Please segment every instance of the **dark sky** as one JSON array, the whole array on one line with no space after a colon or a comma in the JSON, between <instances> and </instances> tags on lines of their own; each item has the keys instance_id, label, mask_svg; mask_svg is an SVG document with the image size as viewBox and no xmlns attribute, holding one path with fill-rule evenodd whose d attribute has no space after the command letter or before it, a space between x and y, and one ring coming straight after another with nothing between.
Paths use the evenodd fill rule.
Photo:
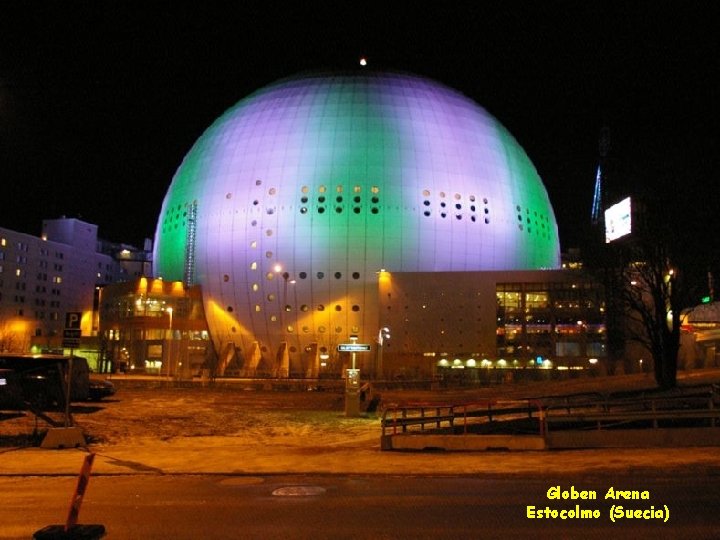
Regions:
<instances>
[{"instance_id":1,"label":"dark sky","mask_svg":"<svg viewBox=\"0 0 720 540\"><path fill-rule=\"evenodd\" d=\"M611 157L615 163L611 191L619 196L641 184L657 190L696 190L710 236L718 236L718 206L720 66L720 10L711 1L514 1L439 2L427 9L418 1L354 2L234 2L16 1L0 0L0 226L38 235L42 218L74 215L98 224L104 238L138 244L153 233L163 196L177 167L198 136L226 109L259 86L304 70L354 67L363 53L376 68L393 68L433 78L465 93L497 117L523 145L548 189L558 219L563 249L582 244L589 217L601 126L611 128ZM692 161L692 173L678 182L657 173L667 159L681 176Z\"/></svg>"}]
</instances>

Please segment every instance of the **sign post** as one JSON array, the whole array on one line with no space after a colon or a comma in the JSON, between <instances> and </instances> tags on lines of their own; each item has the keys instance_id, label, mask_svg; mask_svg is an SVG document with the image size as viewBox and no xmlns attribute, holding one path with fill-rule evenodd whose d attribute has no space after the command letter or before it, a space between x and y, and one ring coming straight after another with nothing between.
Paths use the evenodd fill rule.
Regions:
<instances>
[{"instance_id":1,"label":"sign post","mask_svg":"<svg viewBox=\"0 0 720 540\"><path fill-rule=\"evenodd\" d=\"M72 387L73 371L73 363L74 349L79 347L81 332L80 328L82 312L67 312L65 319L65 328L63 334L63 348L70 348L70 354L68 364L66 397L65 410L65 422L64 426L67 428L71 426L70 417L70 407Z\"/></svg>"},{"instance_id":2,"label":"sign post","mask_svg":"<svg viewBox=\"0 0 720 540\"><path fill-rule=\"evenodd\" d=\"M63 348L70 348L70 356L68 360L65 387L65 423L63 428L49 428L41 445L42 448L73 448L86 445L85 437L79 427L73 427L72 417L70 415L70 404L72 397L73 363L74 349L80 346L80 322L83 314L78 311L71 311L65 314L65 330L63 330ZM61 367L57 370L62 372Z\"/></svg>"},{"instance_id":3,"label":"sign post","mask_svg":"<svg viewBox=\"0 0 720 540\"><path fill-rule=\"evenodd\" d=\"M368 344L357 344L357 336L351 336L352 343L339 344L337 347L338 352L352 352L352 368L346 370L345 403L345 416L350 417L356 417L360 415L360 370L356 368L356 353L361 352L369 352L372 347Z\"/></svg>"},{"instance_id":4,"label":"sign post","mask_svg":"<svg viewBox=\"0 0 720 540\"><path fill-rule=\"evenodd\" d=\"M70 406L72 398L73 363L74 349L79 347L81 332L80 327L82 312L67 312L65 320L65 328L63 334L63 348L70 348L70 355L67 363L64 428L50 428L43 440L40 447L47 448L72 448L85 445L86 443L82 430L78 427L73 427L70 412ZM59 367L59 373L63 370Z\"/></svg>"}]
</instances>

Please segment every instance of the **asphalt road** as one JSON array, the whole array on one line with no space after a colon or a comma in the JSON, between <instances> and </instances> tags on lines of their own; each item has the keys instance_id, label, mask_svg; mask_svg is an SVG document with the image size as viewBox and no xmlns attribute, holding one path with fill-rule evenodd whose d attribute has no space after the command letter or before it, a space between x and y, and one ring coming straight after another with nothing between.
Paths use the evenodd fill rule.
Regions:
<instances>
[{"instance_id":1,"label":"asphalt road","mask_svg":"<svg viewBox=\"0 0 720 540\"><path fill-rule=\"evenodd\" d=\"M203 538L282 539L529 538L634 538L690 538L720 538L720 484L717 477L644 477L629 475L538 477L521 478L349 476L197 476L136 475L92 477L80 513L79 523L105 525L108 539L194 539ZM76 479L71 477L29 477L0 477L0 539L31 538L33 533L47 525L64 523ZM605 498L609 489L647 491L648 500L618 500ZM548 491L555 486L571 494L595 491L597 499L548 499ZM650 511L644 517L610 519L612 506ZM538 519L527 516L547 508L559 512L556 517ZM561 511L580 509L598 516L581 519Z\"/></svg>"}]
</instances>

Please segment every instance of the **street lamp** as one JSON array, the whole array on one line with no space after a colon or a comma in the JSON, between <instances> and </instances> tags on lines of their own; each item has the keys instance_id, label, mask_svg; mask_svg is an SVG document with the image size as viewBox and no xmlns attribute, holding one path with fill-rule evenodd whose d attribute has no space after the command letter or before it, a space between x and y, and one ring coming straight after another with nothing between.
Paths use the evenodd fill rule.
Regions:
<instances>
[{"instance_id":1,"label":"street lamp","mask_svg":"<svg viewBox=\"0 0 720 540\"><path fill-rule=\"evenodd\" d=\"M167 375L169 379L171 375L172 344L174 342L172 341L173 335L172 336L173 312L173 307L167 307L166 312L168 313L169 321L169 329L168 352L168 359Z\"/></svg>"},{"instance_id":2,"label":"street lamp","mask_svg":"<svg viewBox=\"0 0 720 540\"><path fill-rule=\"evenodd\" d=\"M173 313L173 309L172 307L168 307L167 306L166 311L168 313L169 319L169 328L170 336L172 336Z\"/></svg>"},{"instance_id":3,"label":"street lamp","mask_svg":"<svg viewBox=\"0 0 720 540\"><path fill-rule=\"evenodd\" d=\"M382 357L384 340L391 338L389 327L381 327L378 332L377 343L378 344L377 351L377 371L376 376L381 377L383 373Z\"/></svg>"}]
</instances>

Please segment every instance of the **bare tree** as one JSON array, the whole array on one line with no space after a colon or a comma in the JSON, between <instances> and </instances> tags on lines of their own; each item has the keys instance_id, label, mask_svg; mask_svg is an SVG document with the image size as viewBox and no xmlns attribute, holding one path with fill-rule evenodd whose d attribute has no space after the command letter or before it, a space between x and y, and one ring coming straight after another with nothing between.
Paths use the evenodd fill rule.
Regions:
<instances>
[{"instance_id":1,"label":"bare tree","mask_svg":"<svg viewBox=\"0 0 720 540\"><path fill-rule=\"evenodd\" d=\"M12 327L12 325L6 320L0 321L0 351L5 352L22 352L21 340L16 331Z\"/></svg>"},{"instance_id":2,"label":"bare tree","mask_svg":"<svg viewBox=\"0 0 720 540\"><path fill-rule=\"evenodd\" d=\"M623 286L619 292L622 305L625 309L625 329L627 338L641 344L652 355L655 380L660 388L670 388L676 386L677 361L680 344L681 310L687 306L687 289L680 270L673 264L666 245L642 240L627 248L621 248L624 260L620 269Z\"/></svg>"},{"instance_id":3,"label":"bare tree","mask_svg":"<svg viewBox=\"0 0 720 540\"><path fill-rule=\"evenodd\" d=\"M717 233L719 192L716 179L720 158L720 139L699 138L693 131L678 130L670 125L648 139L629 132L614 146L616 159L611 194L616 200L632 195L633 210L631 235L606 245L601 240L590 249L593 269L601 272L607 291L608 336L611 352L616 359L623 358L625 341L633 341L642 345L652 357L655 380L660 387L667 388L675 385L680 344L680 316L683 309L695 306L708 293L707 274L720 272L720 237Z\"/></svg>"}]
</instances>

